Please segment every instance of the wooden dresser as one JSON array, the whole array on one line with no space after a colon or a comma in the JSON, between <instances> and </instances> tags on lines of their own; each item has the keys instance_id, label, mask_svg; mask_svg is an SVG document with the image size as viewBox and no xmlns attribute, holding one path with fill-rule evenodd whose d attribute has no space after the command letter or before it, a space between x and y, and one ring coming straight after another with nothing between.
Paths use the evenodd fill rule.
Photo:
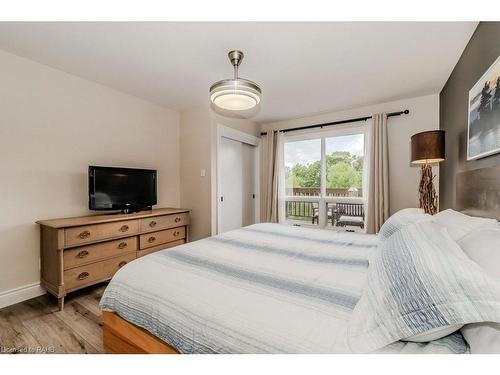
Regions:
<instances>
[{"instance_id":1,"label":"wooden dresser","mask_svg":"<svg viewBox=\"0 0 500 375\"><path fill-rule=\"evenodd\" d=\"M67 293L110 279L118 269L137 258L159 250L180 245L188 241L189 217L189 210L170 208L160 208L132 214L118 214L98 215L36 221L41 227L41 284L50 293L57 297L59 301L59 308L63 310L64 298Z\"/></svg>"}]
</instances>

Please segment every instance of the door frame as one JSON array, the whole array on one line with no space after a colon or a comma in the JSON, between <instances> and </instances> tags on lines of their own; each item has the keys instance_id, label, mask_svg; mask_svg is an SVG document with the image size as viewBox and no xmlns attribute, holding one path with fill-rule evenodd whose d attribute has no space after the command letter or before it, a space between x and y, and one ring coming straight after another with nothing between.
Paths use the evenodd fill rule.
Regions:
<instances>
[{"instance_id":1,"label":"door frame","mask_svg":"<svg viewBox=\"0 0 500 375\"><path fill-rule=\"evenodd\" d=\"M244 132L219 124L218 123L216 131L216 189L215 200L213 203L216 208L216 220L213 220L212 231L212 235L215 235L219 233L219 224L221 216L221 207L220 203L221 191L221 161L220 157L222 144L221 143L222 138L226 138L243 143L247 144L254 147L255 167L255 180L254 184L255 192L255 221L256 223L260 222L260 146L261 140L260 138Z\"/></svg>"}]
</instances>

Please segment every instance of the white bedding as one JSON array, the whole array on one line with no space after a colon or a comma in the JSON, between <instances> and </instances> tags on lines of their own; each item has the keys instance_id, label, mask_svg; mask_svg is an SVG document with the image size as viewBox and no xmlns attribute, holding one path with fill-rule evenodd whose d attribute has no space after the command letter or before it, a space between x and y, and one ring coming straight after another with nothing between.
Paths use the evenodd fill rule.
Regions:
<instances>
[{"instance_id":1,"label":"white bedding","mask_svg":"<svg viewBox=\"0 0 500 375\"><path fill-rule=\"evenodd\" d=\"M184 353L350 353L345 335L351 314L363 291L369 256L378 244L378 236L268 224L258 224L153 254L131 262L116 274L103 295L100 307L116 312L125 319L147 330ZM463 353L469 350L460 333L427 344L396 342L378 351L388 353Z\"/></svg>"}]
</instances>

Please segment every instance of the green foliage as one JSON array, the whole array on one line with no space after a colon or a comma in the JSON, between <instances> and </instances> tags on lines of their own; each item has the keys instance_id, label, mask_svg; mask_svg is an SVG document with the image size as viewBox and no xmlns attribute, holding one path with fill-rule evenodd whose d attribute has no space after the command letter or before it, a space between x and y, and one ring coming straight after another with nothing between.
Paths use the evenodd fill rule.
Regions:
<instances>
[{"instance_id":1,"label":"green foliage","mask_svg":"<svg viewBox=\"0 0 500 375\"><path fill-rule=\"evenodd\" d=\"M326 156L327 168L327 188L348 188L353 187L362 188L363 156L352 155L350 152L345 151L338 151ZM291 187L320 187L321 181L321 165L319 160L306 165L302 164L296 164L291 168L287 167L285 171L286 186Z\"/></svg>"},{"instance_id":2,"label":"green foliage","mask_svg":"<svg viewBox=\"0 0 500 375\"><path fill-rule=\"evenodd\" d=\"M362 188L363 161L363 156L352 155L350 152L344 151L338 151L326 156L327 160L327 188L348 188L353 187Z\"/></svg>"},{"instance_id":3,"label":"green foliage","mask_svg":"<svg viewBox=\"0 0 500 375\"><path fill-rule=\"evenodd\" d=\"M320 187L321 179L321 165L319 160L315 162L306 165L300 164L295 164L291 169L287 167L285 173L286 179L286 186L297 187Z\"/></svg>"}]
</instances>

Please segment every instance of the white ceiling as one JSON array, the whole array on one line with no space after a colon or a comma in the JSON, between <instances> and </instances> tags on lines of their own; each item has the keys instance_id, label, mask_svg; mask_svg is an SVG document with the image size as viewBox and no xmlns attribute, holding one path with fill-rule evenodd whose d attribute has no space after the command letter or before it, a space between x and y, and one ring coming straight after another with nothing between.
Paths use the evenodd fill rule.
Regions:
<instances>
[{"instance_id":1,"label":"white ceiling","mask_svg":"<svg viewBox=\"0 0 500 375\"><path fill-rule=\"evenodd\" d=\"M231 77L232 70L226 55L230 49L241 49L246 54L240 69L240 76L258 82L263 90L262 110L254 119L264 122L297 117L317 112L340 110L387 101L439 92L446 81L476 27L477 22L399 23L379 22L273 23L115 23L0 23L0 48L42 63L177 110L183 110L208 103L208 86L215 81Z\"/></svg>"}]
</instances>

